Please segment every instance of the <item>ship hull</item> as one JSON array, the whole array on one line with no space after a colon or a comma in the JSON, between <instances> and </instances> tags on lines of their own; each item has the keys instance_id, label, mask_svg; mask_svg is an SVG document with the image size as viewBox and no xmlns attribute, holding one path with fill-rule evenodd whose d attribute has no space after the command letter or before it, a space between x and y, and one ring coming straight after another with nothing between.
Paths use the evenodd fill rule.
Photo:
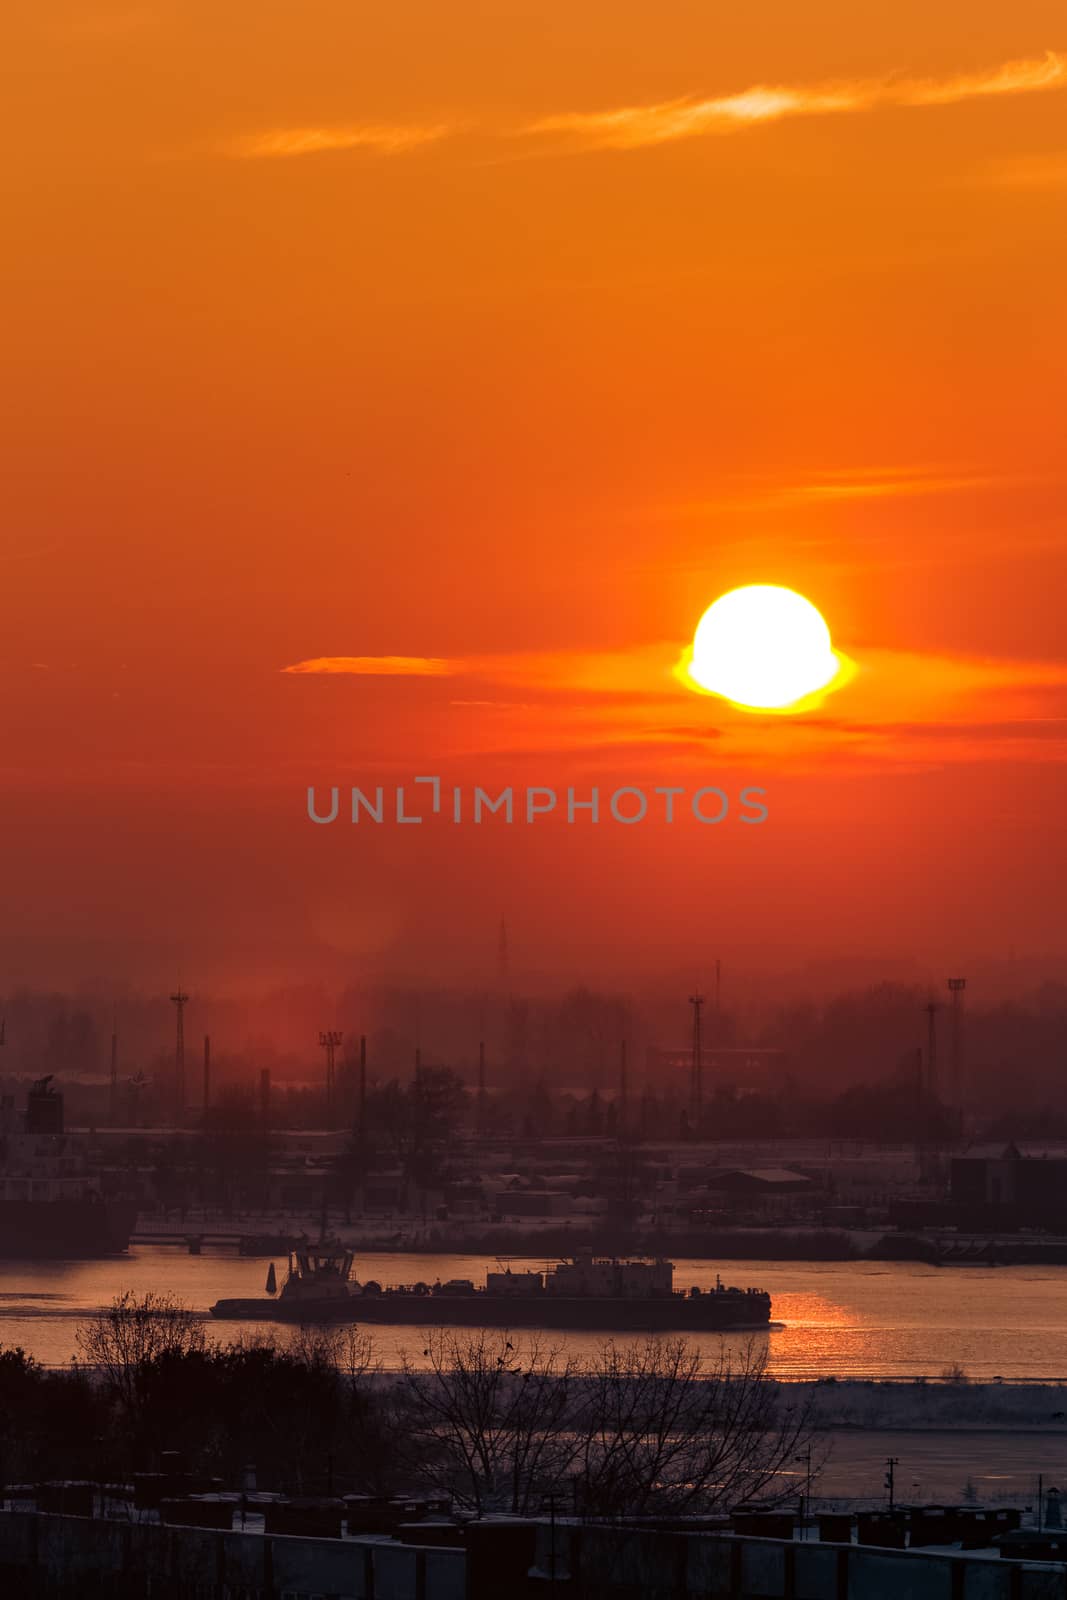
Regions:
<instances>
[{"instance_id":1,"label":"ship hull","mask_svg":"<svg viewBox=\"0 0 1067 1600\"><path fill-rule=\"evenodd\" d=\"M562 1296L520 1297L488 1295L425 1296L390 1293L353 1297L346 1301L292 1301L256 1299L220 1300L210 1311L219 1320L254 1320L296 1322L350 1322L429 1326L460 1326L583 1330L613 1332L692 1332L766 1329L770 1320L770 1301L758 1296L709 1295L655 1299L574 1298Z\"/></svg>"},{"instance_id":2,"label":"ship hull","mask_svg":"<svg viewBox=\"0 0 1067 1600\"><path fill-rule=\"evenodd\" d=\"M63 1258L90 1258L121 1254L127 1249L136 1221L137 1210L134 1205L116 1201L91 1202L71 1200L38 1201L0 1200L0 1259Z\"/></svg>"}]
</instances>

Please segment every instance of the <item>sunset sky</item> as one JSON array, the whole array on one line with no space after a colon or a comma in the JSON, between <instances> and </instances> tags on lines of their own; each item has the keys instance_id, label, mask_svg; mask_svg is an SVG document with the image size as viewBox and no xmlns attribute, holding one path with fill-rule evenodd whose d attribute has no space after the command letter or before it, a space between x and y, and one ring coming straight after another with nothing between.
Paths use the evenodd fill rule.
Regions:
<instances>
[{"instance_id":1,"label":"sunset sky","mask_svg":"<svg viewBox=\"0 0 1067 1600\"><path fill-rule=\"evenodd\" d=\"M576 0L95 3L15 0L0 63L4 174L0 748L4 813L0 986L104 979L220 987L357 972L491 975L498 922L507 915L518 974L571 980L704 970L717 954L741 966L886 959L936 974L1007 955L1067 956L1061 905L1067 882L1067 477L1063 449L1067 372L1067 17L1061 1L771 0ZM313 827L304 812L307 785L393 784L429 772L462 783L764 785L771 813L764 827ZM820 706L797 717L755 716L684 688L671 669L715 596L747 582L790 585L816 603L856 674Z\"/></svg>"}]
</instances>

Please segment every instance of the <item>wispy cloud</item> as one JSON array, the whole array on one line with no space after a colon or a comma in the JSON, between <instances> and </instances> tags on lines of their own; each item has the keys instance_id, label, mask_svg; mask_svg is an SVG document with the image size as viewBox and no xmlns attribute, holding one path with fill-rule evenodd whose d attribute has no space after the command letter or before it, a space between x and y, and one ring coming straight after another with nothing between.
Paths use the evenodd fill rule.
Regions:
<instances>
[{"instance_id":1,"label":"wispy cloud","mask_svg":"<svg viewBox=\"0 0 1067 1600\"><path fill-rule=\"evenodd\" d=\"M936 473L918 469L888 469L857 469L815 475L811 481L784 486L780 492L782 497L790 502L897 498L962 492L1003 486L1004 480L987 475L960 473Z\"/></svg>"},{"instance_id":2,"label":"wispy cloud","mask_svg":"<svg viewBox=\"0 0 1067 1600\"><path fill-rule=\"evenodd\" d=\"M533 138L557 135L588 148L629 149L730 132L792 117L867 112L886 107L929 107L955 104L988 97L1026 94L1067 87L1067 52L1049 50L1043 56L1001 63L983 71L932 78L900 76L819 84L751 86L735 93L709 98L689 96L649 104L594 111L565 112L537 118L510 132ZM464 130L461 124L448 122L370 122L279 127L232 137L216 147L223 155L240 160L288 159L334 152L366 151L382 155L396 155L438 142ZM488 137L509 137L506 128L483 128Z\"/></svg>"},{"instance_id":3,"label":"wispy cloud","mask_svg":"<svg viewBox=\"0 0 1067 1600\"><path fill-rule=\"evenodd\" d=\"M465 679L552 694L562 692L579 696L648 694L650 687L669 688L671 667L677 651L675 645L662 643L623 652L535 651L446 658L392 655L370 656L335 656L307 659L282 668L284 673L294 675L330 675L383 678L422 677Z\"/></svg>"},{"instance_id":4,"label":"wispy cloud","mask_svg":"<svg viewBox=\"0 0 1067 1600\"><path fill-rule=\"evenodd\" d=\"M970 99L1007 94L1027 93L1053 88L1063 88L1067 79L1067 54L1048 50L1042 57L1026 59L1006 63L997 68L973 74L959 75L945 79L907 80L891 87L890 95L897 103L916 106L948 104Z\"/></svg>"},{"instance_id":5,"label":"wispy cloud","mask_svg":"<svg viewBox=\"0 0 1067 1600\"><path fill-rule=\"evenodd\" d=\"M305 675L347 675L381 677L432 676L448 676L457 673L459 664L451 659L393 655L369 656L334 656L311 658L288 666L283 669L286 674Z\"/></svg>"},{"instance_id":6,"label":"wispy cloud","mask_svg":"<svg viewBox=\"0 0 1067 1600\"><path fill-rule=\"evenodd\" d=\"M1011 489L1038 481L1030 477L991 474L962 467L875 465L818 470L796 481L776 481L762 477L735 478L724 482L720 493L703 499L653 508L656 515L674 517L698 516L711 512L786 508L858 500L882 500Z\"/></svg>"},{"instance_id":7,"label":"wispy cloud","mask_svg":"<svg viewBox=\"0 0 1067 1600\"><path fill-rule=\"evenodd\" d=\"M791 86L756 85L734 94L707 99L686 98L596 112L569 112L541 118L525 126L527 135L559 134L572 137L583 145L600 148L631 149L701 136L725 133L787 117L865 112L884 107L924 107L954 104L985 97L1036 92L1067 87L1067 53L1050 51L1041 57L1004 63L982 72L936 79L906 78L867 79L831 84Z\"/></svg>"},{"instance_id":8,"label":"wispy cloud","mask_svg":"<svg viewBox=\"0 0 1067 1600\"><path fill-rule=\"evenodd\" d=\"M848 645L856 668L843 683L832 712L784 717L754 716L712 696L692 697L672 672L681 644L677 641L622 652L564 651L444 658L403 657L328 657L297 664L286 671L313 675L351 674L368 684L384 676L415 677L447 685L443 694L430 684L417 712L427 748L451 756L534 755L545 750L566 751L586 761L605 749L635 755L644 749L662 766L714 741L717 763L775 772L833 760L843 769L1012 760L1034 764L1067 763L1067 662L986 658ZM459 679L472 684L468 698L457 699L452 686Z\"/></svg>"},{"instance_id":9,"label":"wispy cloud","mask_svg":"<svg viewBox=\"0 0 1067 1600\"><path fill-rule=\"evenodd\" d=\"M235 159L283 159L325 153L364 149L383 155L399 154L442 139L452 130L447 124L357 124L284 128L238 137L223 145L224 153Z\"/></svg>"}]
</instances>

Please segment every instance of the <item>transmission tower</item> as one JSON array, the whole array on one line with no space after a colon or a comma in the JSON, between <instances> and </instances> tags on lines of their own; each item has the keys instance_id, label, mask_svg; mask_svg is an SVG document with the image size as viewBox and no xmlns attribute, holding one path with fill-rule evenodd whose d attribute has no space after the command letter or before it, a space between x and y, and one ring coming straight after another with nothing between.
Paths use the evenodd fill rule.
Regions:
<instances>
[{"instance_id":1,"label":"transmission tower","mask_svg":"<svg viewBox=\"0 0 1067 1600\"><path fill-rule=\"evenodd\" d=\"M179 1126L183 1123L185 1108L185 1058L184 1035L184 1008L190 998L179 986L177 991L169 997L176 1009L175 1087L174 1091L176 1120Z\"/></svg>"}]
</instances>

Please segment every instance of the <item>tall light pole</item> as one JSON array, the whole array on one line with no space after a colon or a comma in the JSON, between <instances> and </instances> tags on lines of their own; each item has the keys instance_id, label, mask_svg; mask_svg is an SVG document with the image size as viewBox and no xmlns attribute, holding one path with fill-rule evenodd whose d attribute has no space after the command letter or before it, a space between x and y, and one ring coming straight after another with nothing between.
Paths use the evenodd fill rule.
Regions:
<instances>
[{"instance_id":1,"label":"tall light pole","mask_svg":"<svg viewBox=\"0 0 1067 1600\"><path fill-rule=\"evenodd\" d=\"M927 1018L927 1091L932 1099L937 1097L938 1090L937 1075L937 1030L936 1017L941 1004L932 998L926 1004Z\"/></svg>"},{"instance_id":2,"label":"tall light pole","mask_svg":"<svg viewBox=\"0 0 1067 1600\"><path fill-rule=\"evenodd\" d=\"M119 1118L118 1095L118 1030L116 1017L113 1022L113 1029L111 1037L110 1073L109 1086L109 1119L111 1127L117 1127Z\"/></svg>"},{"instance_id":3,"label":"tall light pole","mask_svg":"<svg viewBox=\"0 0 1067 1600\"><path fill-rule=\"evenodd\" d=\"M698 1133L702 1122L703 1110L702 1014L704 996L698 993L689 997L689 1002L693 1009L693 1024L691 1054L690 1099L690 1117L694 1136Z\"/></svg>"},{"instance_id":4,"label":"tall light pole","mask_svg":"<svg viewBox=\"0 0 1067 1600\"><path fill-rule=\"evenodd\" d=\"M319 1032L319 1043L326 1053L326 1113L327 1125L332 1127L334 1119L335 1087L335 1062L336 1050L342 1044L343 1034L339 1031L329 1030Z\"/></svg>"},{"instance_id":5,"label":"tall light pole","mask_svg":"<svg viewBox=\"0 0 1067 1600\"><path fill-rule=\"evenodd\" d=\"M629 1129L629 1099L627 1046L625 1038L620 1043L618 1102L616 1125L618 1138L621 1142L627 1137Z\"/></svg>"},{"instance_id":6,"label":"tall light pole","mask_svg":"<svg viewBox=\"0 0 1067 1600\"><path fill-rule=\"evenodd\" d=\"M959 1126L962 1131L963 1118L964 1078L963 1057L963 996L967 981L965 977L951 977L946 981L951 997L951 1017L952 1021L951 1044L951 1060L953 1107L957 1113Z\"/></svg>"},{"instance_id":7,"label":"tall light pole","mask_svg":"<svg viewBox=\"0 0 1067 1600\"><path fill-rule=\"evenodd\" d=\"M184 993L179 985L178 990L170 998L176 1009L175 1095L175 1107L176 1121L180 1127L184 1121L185 1100L184 1008L190 996Z\"/></svg>"},{"instance_id":8,"label":"tall light pole","mask_svg":"<svg viewBox=\"0 0 1067 1600\"><path fill-rule=\"evenodd\" d=\"M358 1102L360 1135L361 1139L365 1131L367 1080L366 1036L361 1034L360 1041L359 1070L359 1083Z\"/></svg>"}]
</instances>

